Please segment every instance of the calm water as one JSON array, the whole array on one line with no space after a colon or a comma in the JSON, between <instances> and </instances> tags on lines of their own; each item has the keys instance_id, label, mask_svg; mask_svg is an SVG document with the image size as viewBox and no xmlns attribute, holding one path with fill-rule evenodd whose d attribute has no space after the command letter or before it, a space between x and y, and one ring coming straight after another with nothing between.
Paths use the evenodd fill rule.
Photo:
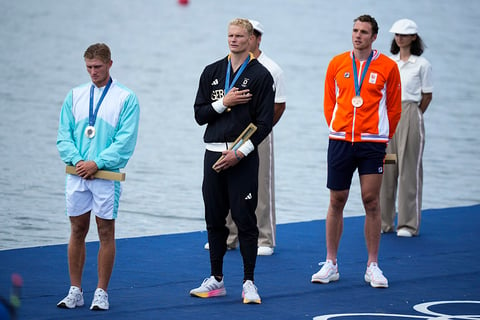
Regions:
<instances>
[{"instance_id":1,"label":"calm water","mask_svg":"<svg viewBox=\"0 0 480 320\"><path fill-rule=\"evenodd\" d=\"M59 158L55 144L59 110L66 94L71 87L89 81L82 58L84 48L95 42L105 42L111 46L114 61L112 75L137 93L141 106L141 126L136 153L125 170L127 174L117 225L117 237L126 237L205 230L201 189L203 148L202 137L204 128L197 125L193 118L193 105L199 76L204 66L227 54L226 30L228 22L235 17L250 17L261 21L266 29L262 49L280 64L286 73L288 89L287 110L275 130L277 221L281 223L325 218L329 192L325 187L327 131L322 109L324 76L327 64L333 55L351 48L352 19L363 13L373 14L379 22L380 32L374 47L387 53L392 36L387 31L395 20L406 17L417 20L421 34L428 46L424 56L432 62L435 74L434 99L425 117L427 135L424 162L424 209L480 204L479 170L480 160L480 136L478 132L480 91L479 68L480 1L423 0L367 1L270 0L237 2L221 0L191 0L188 7L179 6L175 0L114 1L34 0L16 1L0 0L0 249L66 243L69 235L69 223L64 214L64 166ZM356 177L345 213L349 217L363 214ZM97 236L93 225L88 240L96 240Z\"/></svg>"}]
</instances>

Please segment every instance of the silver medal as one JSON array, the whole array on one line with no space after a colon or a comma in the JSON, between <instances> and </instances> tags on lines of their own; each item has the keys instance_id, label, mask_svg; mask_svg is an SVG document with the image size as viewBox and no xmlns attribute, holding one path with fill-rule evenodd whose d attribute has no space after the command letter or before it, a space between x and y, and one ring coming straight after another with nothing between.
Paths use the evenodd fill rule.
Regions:
<instances>
[{"instance_id":1,"label":"silver medal","mask_svg":"<svg viewBox=\"0 0 480 320\"><path fill-rule=\"evenodd\" d=\"M89 125L85 130L85 133L86 137L91 139L92 138L95 136L95 127Z\"/></svg>"}]
</instances>

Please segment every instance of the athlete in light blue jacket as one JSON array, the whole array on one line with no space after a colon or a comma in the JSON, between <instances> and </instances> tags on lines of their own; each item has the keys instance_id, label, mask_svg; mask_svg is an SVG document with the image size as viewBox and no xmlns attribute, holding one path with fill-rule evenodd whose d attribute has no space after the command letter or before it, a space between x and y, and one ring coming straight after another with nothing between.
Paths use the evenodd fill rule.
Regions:
<instances>
[{"instance_id":1,"label":"athlete in light blue jacket","mask_svg":"<svg viewBox=\"0 0 480 320\"><path fill-rule=\"evenodd\" d=\"M111 78L109 71L112 65L110 49L104 44L95 44L86 49L84 56L87 70L91 78L91 82L72 89L68 94L61 109L57 141L57 147L61 158L66 164L75 166L78 175L67 175L66 184L66 211L71 223L71 234L68 249L68 259L70 279L70 289L68 295L56 305L60 308L71 308L84 305L83 292L81 284L86 252L85 239L89 229L91 213L95 214L100 244L98 256L98 283L90 309L95 310L109 310L107 289L115 260L115 220L117 216L121 187L120 182L93 178L94 174L99 170L117 171L125 167L135 148L137 136L140 110L136 95L130 90Z\"/></svg>"}]
</instances>

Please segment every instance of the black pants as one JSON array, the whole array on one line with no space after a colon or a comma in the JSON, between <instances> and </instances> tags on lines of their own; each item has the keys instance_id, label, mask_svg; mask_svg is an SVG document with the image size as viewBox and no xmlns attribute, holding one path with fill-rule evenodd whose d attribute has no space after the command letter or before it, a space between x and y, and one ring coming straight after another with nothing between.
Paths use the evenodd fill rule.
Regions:
<instances>
[{"instance_id":1,"label":"black pants","mask_svg":"<svg viewBox=\"0 0 480 320\"><path fill-rule=\"evenodd\" d=\"M254 280L254 272L257 254L258 230L255 212L258 198L258 154L256 150L245 157L235 166L218 173L211 166L217 161L221 153L206 150L204 158L204 175L202 189L205 208L205 217L210 249L211 275L223 276L223 258L227 249L226 241L229 233L226 223L226 218L230 209L233 220L238 228L238 235L244 268L244 280Z\"/></svg>"}]
</instances>

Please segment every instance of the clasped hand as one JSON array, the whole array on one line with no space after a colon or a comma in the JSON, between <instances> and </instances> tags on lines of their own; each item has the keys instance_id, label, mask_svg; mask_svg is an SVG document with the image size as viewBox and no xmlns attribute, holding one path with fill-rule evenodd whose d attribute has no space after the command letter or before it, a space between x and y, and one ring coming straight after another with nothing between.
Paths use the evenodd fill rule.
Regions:
<instances>
[{"instance_id":1,"label":"clasped hand","mask_svg":"<svg viewBox=\"0 0 480 320\"><path fill-rule=\"evenodd\" d=\"M95 162L93 161L80 161L75 165L76 172L81 178L86 179L93 179L94 175L98 170L98 168Z\"/></svg>"}]
</instances>

